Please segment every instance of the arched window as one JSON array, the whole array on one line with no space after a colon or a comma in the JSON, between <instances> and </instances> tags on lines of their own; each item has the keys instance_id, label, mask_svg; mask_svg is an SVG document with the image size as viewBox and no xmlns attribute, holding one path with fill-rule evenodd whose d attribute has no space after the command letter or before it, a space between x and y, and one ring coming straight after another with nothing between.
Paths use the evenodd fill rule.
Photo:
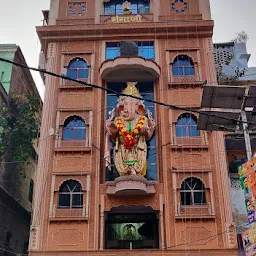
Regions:
<instances>
[{"instance_id":1,"label":"arched window","mask_svg":"<svg viewBox=\"0 0 256 256\"><path fill-rule=\"evenodd\" d=\"M198 129L197 131L197 121L195 117L188 113L184 113L186 114L182 114L178 119L176 125L176 137L193 137L200 136L200 133Z\"/></svg>"},{"instance_id":2,"label":"arched window","mask_svg":"<svg viewBox=\"0 0 256 256\"><path fill-rule=\"evenodd\" d=\"M172 70L173 76L190 76L195 74L193 61L192 60L189 56L185 55L180 55L175 58L172 66Z\"/></svg>"},{"instance_id":3,"label":"arched window","mask_svg":"<svg viewBox=\"0 0 256 256\"><path fill-rule=\"evenodd\" d=\"M79 58L74 58L76 59L71 60L68 65L67 68L67 77L74 79L83 79L88 78L88 69L89 69L87 64L83 59Z\"/></svg>"},{"instance_id":4,"label":"arched window","mask_svg":"<svg viewBox=\"0 0 256 256\"><path fill-rule=\"evenodd\" d=\"M29 200L32 204L33 198L34 184L33 180L31 178L30 182L29 193Z\"/></svg>"},{"instance_id":5,"label":"arched window","mask_svg":"<svg viewBox=\"0 0 256 256\"><path fill-rule=\"evenodd\" d=\"M78 181L74 180L67 180L69 181L65 181L61 186L59 190L59 200L58 207L61 208L82 208L83 206L83 193L81 184Z\"/></svg>"},{"instance_id":6,"label":"arched window","mask_svg":"<svg viewBox=\"0 0 256 256\"><path fill-rule=\"evenodd\" d=\"M191 177L184 180L181 185L180 191L181 205L199 205L206 204L205 189L203 182L199 179L197 178Z\"/></svg>"},{"instance_id":7,"label":"arched window","mask_svg":"<svg viewBox=\"0 0 256 256\"><path fill-rule=\"evenodd\" d=\"M81 117L75 116L71 116L66 120L64 124L63 129L62 139L65 140L85 140L86 136L86 126L85 122Z\"/></svg>"}]
</instances>

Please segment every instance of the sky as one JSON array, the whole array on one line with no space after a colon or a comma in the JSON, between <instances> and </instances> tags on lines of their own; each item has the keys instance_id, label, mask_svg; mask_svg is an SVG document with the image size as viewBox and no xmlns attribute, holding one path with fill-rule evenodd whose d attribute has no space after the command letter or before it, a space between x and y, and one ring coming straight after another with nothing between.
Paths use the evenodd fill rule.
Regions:
<instances>
[{"instance_id":1,"label":"sky","mask_svg":"<svg viewBox=\"0 0 256 256\"><path fill-rule=\"evenodd\" d=\"M37 37L35 26L39 26L42 25L43 16L41 10L48 10L50 5L50 0L27 0L23 1L19 0L9 0L7 1L1 0L0 31L0 44L14 43L20 46L28 65L32 67L37 67L40 48L40 43ZM249 66L256 66L256 17L255 13L256 7L256 0L211 0L211 5L212 19L214 20L215 24L213 39L214 42L227 42L235 38L237 34L243 30L249 35L249 39L247 43L247 51L251 54L251 58L249 62ZM33 72L33 76L42 97L43 95L44 87L39 75L37 72Z\"/></svg>"}]
</instances>

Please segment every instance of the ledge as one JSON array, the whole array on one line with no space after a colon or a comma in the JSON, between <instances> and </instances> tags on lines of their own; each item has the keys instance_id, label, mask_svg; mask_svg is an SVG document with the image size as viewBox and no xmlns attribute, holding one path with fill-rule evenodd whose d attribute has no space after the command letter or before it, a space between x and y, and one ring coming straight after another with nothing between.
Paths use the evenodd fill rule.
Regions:
<instances>
[{"instance_id":1,"label":"ledge","mask_svg":"<svg viewBox=\"0 0 256 256\"><path fill-rule=\"evenodd\" d=\"M128 176L121 176L115 179L114 181L106 182L107 188L106 194L111 195L121 196L140 195L154 195L155 193L155 188L154 186L156 182L154 181L149 181L143 177L139 176L130 175Z\"/></svg>"},{"instance_id":2,"label":"ledge","mask_svg":"<svg viewBox=\"0 0 256 256\"><path fill-rule=\"evenodd\" d=\"M75 146L71 147L61 147L55 148L55 152L91 152L92 148L90 147L78 147Z\"/></svg>"},{"instance_id":3,"label":"ledge","mask_svg":"<svg viewBox=\"0 0 256 256\"><path fill-rule=\"evenodd\" d=\"M73 86L72 84L66 85L60 85L59 88L61 90L80 90L78 91L82 90L86 91L87 90L92 90L92 87L91 86L83 85L75 85L75 82Z\"/></svg>"},{"instance_id":4,"label":"ledge","mask_svg":"<svg viewBox=\"0 0 256 256\"><path fill-rule=\"evenodd\" d=\"M65 222L70 221L68 222L73 221L88 221L89 219L89 217L50 217L49 220L51 222L63 222L61 221Z\"/></svg>"},{"instance_id":5,"label":"ledge","mask_svg":"<svg viewBox=\"0 0 256 256\"><path fill-rule=\"evenodd\" d=\"M101 78L107 81L130 81L132 78L132 81L154 81L159 78L161 71L160 67L157 63L150 59L146 59L138 56L124 57L120 56L112 60L105 60L101 65L100 70L100 74ZM129 72L126 71L129 70Z\"/></svg>"},{"instance_id":6,"label":"ledge","mask_svg":"<svg viewBox=\"0 0 256 256\"><path fill-rule=\"evenodd\" d=\"M184 77L183 76L184 80L184 81L177 82L173 82L169 81L168 84L169 89L175 89L179 88L178 89L182 87L183 88L193 88L197 87L202 88L203 86L203 85L207 84L207 81L186 81L185 79L185 75Z\"/></svg>"},{"instance_id":7,"label":"ledge","mask_svg":"<svg viewBox=\"0 0 256 256\"><path fill-rule=\"evenodd\" d=\"M191 216L187 215L175 215L175 219L178 220L187 220L185 221L194 220L215 220L216 216L215 218L215 215L195 215L197 216L189 215Z\"/></svg>"},{"instance_id":8,"label":"ledge","mask_svg":"<svg viewBox=\"0 0 256 256\"><path fill-rule=\"evenodd\" d=\"M199 144L195 145L183 144L175 144L177 145L172 145L170 146L172 150L183 149L209 149L209 145L205 145Z\"/></svg>"}]
</instances>

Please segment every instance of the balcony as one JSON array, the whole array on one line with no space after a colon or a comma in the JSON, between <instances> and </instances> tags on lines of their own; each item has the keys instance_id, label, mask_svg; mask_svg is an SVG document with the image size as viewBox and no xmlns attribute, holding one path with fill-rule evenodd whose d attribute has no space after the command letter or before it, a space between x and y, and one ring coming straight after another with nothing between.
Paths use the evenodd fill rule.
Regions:
<instances>
[{"instance_id":1,"label":"balcony","mask_svg":"<svg viewBox=\"0 0 256 256\"><path fill-rule=\"evenodd\" d=\"M101 78L109 82L133 81L154 81L159 78L161 72L160 67L156 62L150 59L146 59L138 56L124 57L121 56L114 59L107 60L103 62L100 68L100 74Z\"/></svg>"},{"instance_id":2,"label":"balcony","mask_svg":"<svg viewBox=\"0 0 256 256\"><path fill-rule=\"evenodd\" d=\"M179 204L178 203L177 212L175 216L176 219L208 219L215 218L214 212L213 208L211 204L199 205L186 206Z\"/></svg>"},{"instance_id":3,"label":"balcony","mask_svg":"<svg viewBox=\"0 0 256 256\"><path fill-rule=\"evenodd\" d=\"M153 181L149 181L143 177L141 176L135 176L132 175L128 176L121 176L117 178L113 181L106 182L107 186L107 192L105 192L109 195L113 195L117 196L124 195L151 195L155 194L155 189L154 184L157 182Z\"/></svg>"}]
</instances>

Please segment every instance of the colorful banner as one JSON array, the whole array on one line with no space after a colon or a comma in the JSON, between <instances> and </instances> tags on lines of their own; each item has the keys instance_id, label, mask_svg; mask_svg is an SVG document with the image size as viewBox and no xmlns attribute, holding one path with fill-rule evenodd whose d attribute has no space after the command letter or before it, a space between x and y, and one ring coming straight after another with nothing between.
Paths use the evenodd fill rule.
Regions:
<instances>
[{"instance_id":1,"label":"colorful banner","mask_svg":"<svg viewBox=\"0 0 256 256\"><path fill-rule=\"evenodd\" d=\"M246 256L256 256L256 225L253 226L253 227L242 233L242 237L243 245L245 249Z\"/></svg>"},{"instance_id":2,"label":"colorful banner","mask_svg":"<svg viewBox=\"0 0 256 256\"><path fill-rule=\"evenodd\" d=\"M240 165L238 173L240 177L240 183L244 193L246 209L247 210L248 220L249 224L255 221L256 221L256 158L251 159L253 160L248 161L241 166Z\"/></svg>"}]
</instances>

